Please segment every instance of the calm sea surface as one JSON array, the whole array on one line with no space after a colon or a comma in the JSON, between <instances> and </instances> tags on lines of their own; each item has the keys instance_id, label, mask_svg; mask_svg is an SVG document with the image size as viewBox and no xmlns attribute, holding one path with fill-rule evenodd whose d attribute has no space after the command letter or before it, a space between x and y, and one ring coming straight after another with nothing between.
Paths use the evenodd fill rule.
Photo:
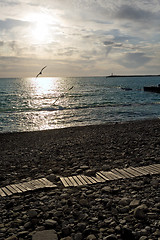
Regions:
<instances>
[{"instance_id":1,"label":"calm sea surface","mask_svg":"<svg viewBox=\"0 0 160 240\"><path fill-rule=\"evenodd\" d=\"M0 132L12 132L31 131L49 129L104 123L116 121L120 122L125 121L160 117L160 94L145 92L143 90L143 86L156 85L160 83L160 76L155 77L113 77L108 78L104 77L87 77L65 78L10 78L0 79ZM130 88L133 90L127 91L123 90L122 88Z\"/></svg>"}]
</instances>

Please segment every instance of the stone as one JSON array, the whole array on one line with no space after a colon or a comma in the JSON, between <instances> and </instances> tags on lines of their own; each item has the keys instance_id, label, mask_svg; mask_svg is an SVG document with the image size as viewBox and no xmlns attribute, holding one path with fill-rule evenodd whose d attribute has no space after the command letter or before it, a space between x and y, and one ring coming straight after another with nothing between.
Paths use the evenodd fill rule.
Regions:
<instances>
[{"instance_id":1,"label":"stone","mask_svg":"<svg viewBox=\"0 0 160 240\"><path fill-rule=\"evenodd\" d=\"M147 237L146 236L142 236L138 239L141 240L147 240Z\"/></svg>"},{"instance_id":2,"label":"stone","mask_svg":"<svg viewBox=\"0 0 160 240\"><path fill-rule=\"evenodd\" d=\"M33 233L32 240L45 240L43 239L48 240L58 240L58 237L55 231L53 230L46 230L42 231L39 231L34 234Z\"/></svg>"},{"instance_id":3,"label":"stone","mask_svg":"<svg viewBox=\"0 0 160 240\"><path fill-rule=\"evenodd\" d=\"M96 240L97 239L94 234L89 234L91 235L88 235L86 239L89 240Z\"/></svg>"},{"instance_id":4,"label":"stone","mask_svg":"<svg viewBox=\"0 0 160 240\"><path fill-rule=\"evenodd\" d=\"M121 229L121 236L123 240L135 240L135 238L132 232L129 228L125 228L125 227Z\"/></svg>"},{"instance_id":5,"label":"stone","mask_svg":"<svg viewBox=\"0 0 160 240\"><path fill-rule=\"evenodd\" d=\"M134 199L133 199L130 204L130 207L136 207L140 204L140 200Z\"/></svg>"},{"instance_id":6,"label":"stone","mask_svg":"<svg viewBox=\"0 0 160 240\"><path fill-rule=\"evenodd\" d=\"M119 201L119 204L124 206L129 205L130 199L125 197L123 198Z\"/></svg>"},{"instance_id":7,"label":"stone","mask_svg":"<svg viewBox=\"0 0 160 240\"><path fill-rule=\"evenodd\" d=\"M90 169L86 170L84 174L87 176L95 176L96 175L96 171L94 170L93 170Z\"/></svg>"},{"instance_id":8,"label":"stone","mask_svg":"<svg viewBox=\"0 0 160 240\"><path fill-rule=\"evenodd\" d=\"M109 235L104 239L107 240L117 240L117 237L113 234Z\"/></svg>"},{"instance_id":9,"label":"stone","mask_svg":"<svg viewBox=\"0 0 160 240\"><path fill-rule=\"evenodd\" d=\"M15 235L13 235L9 237L4 240L18 240L17 236Z\"/></svg>"},{"instance_id":10,"label":"stone","mask_svg":"<svg viewBox=\"0 0 160 240\"><path fill-rule=\"evenodd\" d=\"M31 209L28 211L28 215L30 218L34 218L37 217L37 213L38 214L36 210L35 209Z\"/></svg>"},{"instance_id":11,"label":"stone","mask_svg":"<svg viewBox=\"0 0 160 240\"><path fill-rule=\"evenodd\" d=\"M134 217L138 219L145 219L147 215L146 215L145 211L146 213L147 209L146 205L142 204L144 205L141 205L136 208L135 207L134 213Z\"/></svg>"},{"instance_id":12,"label":"stone","mask_svg":"<svg viewBox=\"0 0 160 240\"><path fill-rule=\"evenodd\" d=\"M47 219L46 221L45 219L45 226L52 227L53 227L57 225L57 221L51 219Z\"/></svg>"},{"instance_id":13,"label":"stone","mask_svg":"<svg viewBox=\"0 0 160 240\"><path fill-rule=\"evenodd\" d=\"M102 192L105 193L111 192L112 189L110 188L112 187L106 186L102 188Z\"/></svg>"},{"instance_id":14,"label":"stone","mask_svg":"<svg viewBox=\"0 0 160 240\"><path fill-rule=\"evenodd\" d=\"M79 232L75 234L74 239L75 240L82 240L83 239L82 235L83 234Z\"/></svg>"}]
</instances>

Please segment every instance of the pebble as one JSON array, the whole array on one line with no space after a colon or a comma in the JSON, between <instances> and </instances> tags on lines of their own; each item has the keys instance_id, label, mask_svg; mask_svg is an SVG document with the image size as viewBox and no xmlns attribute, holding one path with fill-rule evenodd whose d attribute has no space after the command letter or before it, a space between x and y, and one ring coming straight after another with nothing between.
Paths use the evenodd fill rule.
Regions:
<instances>
[{"instance_id":1,"label":"pebble","mask_svg":"<svg viewBox=\"0 0 160 240\"><path fill-rule=\"evenodd\" d=\"M58 237L55 231L53 230L45 230L43 231L37 231L37 232L33 234L32 240L58 240Z\"/></svg>"},{"instance_id":2,"label":"pebble","mask_svg":"<svg viewBox=\"0 0 160 240\"><path fill-rule=\"evenodd\" d=\"M70 138L65 132L65 128L62 133L61 138L52 136L53 132L47 131L53 142L49 142L45 136L46 131L42 131L44 138L37 132L38 140L41 144L34 141L32 148L30 144L32 137L26 144L27 151L18 139L19 135L15 135L16 142L14 154L3 145L6 152L2 152L0 161L3 160L2 168L5 173L5 177L1 183L4 186L11 183L17 183L28 177L31 179L48 176L52 181L56 181L57 188L49 189L42 189L35 191L9 196L5 198L0 198L0 240L42 240L81 240L93 239L100 240L115 240L119 239L130 240L134 239L145 240L160 240L160 222L159 218L160 210L160 190L159 186L160 180L160 175L150 175L129 179L122 179L78 187L64 188L58 181L59 176L69 176L77 171L81 174L87 173L89 175L95 174L92 170L101 171L108 171L112 168L130 166L134 167L158 163L159 159L159 154L160 124L148 129L148 121L147 124L147 131L144 131L144 125L131 123L119 124L107 128L107 134L92 126L89 137L88 133L84 137L79 144L79 138L81 133L77 130L72 130ZM7 144L8 136L6 142L8 149L12 143ZM96 137L91 137L95 130ZM10 163L13 171L9 171ZM74 131L78 131L77 136Z\"/></svg>"}]
</instances>

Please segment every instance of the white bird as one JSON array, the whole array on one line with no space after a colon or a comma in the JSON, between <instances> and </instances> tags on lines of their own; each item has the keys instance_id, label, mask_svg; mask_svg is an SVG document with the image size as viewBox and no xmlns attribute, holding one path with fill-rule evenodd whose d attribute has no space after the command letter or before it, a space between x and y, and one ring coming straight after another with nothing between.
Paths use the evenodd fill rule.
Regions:
<instances>
[{"instance_id":1,"label":"white bird","mask_svg":"<svg viewBox=\"0 0 160 240\"><path fill-rule=\"evenodd\" d=\"M41 72L48 66L44 66L46 67L43 67L39 73L37 74L36 78L43 73Z\"/></svg>"}]
</instances>

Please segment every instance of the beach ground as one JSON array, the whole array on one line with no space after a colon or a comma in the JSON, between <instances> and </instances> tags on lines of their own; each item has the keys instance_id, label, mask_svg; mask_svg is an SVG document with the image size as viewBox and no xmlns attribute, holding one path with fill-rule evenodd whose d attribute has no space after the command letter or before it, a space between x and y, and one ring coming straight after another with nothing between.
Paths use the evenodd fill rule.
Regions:
<instances>
[{"instance_id":1,"label":"beach ground","mask_svg":"<svg viewBox=\"0 0 160 240\"><path fill-rule=\"evenodd\" d=\"M0 151L1 155L0 162L0 179L1 187L9 184L21 182L42 177L52 177L53 182L58 186L54 189L43 190L2 198L0 198L1 207L0 210L0 239L33 239L37 240L35 233L51 230L47 233L54 235L56 239L77 240L86 239L90 240L95 239L138 239L142 240L149 239L160 239L160 192L159 185L160 179L159 175L149 175L132 179L120 180L74 188L64 188L59 180L59 176L67 176L79 174L86 174L87 170L99 171L103 170L107 171L114 168L122 168L131 166L135 167L153 164L160 163L160 119L150 120L134 121L123 123L112 123L101 125L68 128L35 132L9 133L0 134Z\"/></svg>"}]
</instances>

